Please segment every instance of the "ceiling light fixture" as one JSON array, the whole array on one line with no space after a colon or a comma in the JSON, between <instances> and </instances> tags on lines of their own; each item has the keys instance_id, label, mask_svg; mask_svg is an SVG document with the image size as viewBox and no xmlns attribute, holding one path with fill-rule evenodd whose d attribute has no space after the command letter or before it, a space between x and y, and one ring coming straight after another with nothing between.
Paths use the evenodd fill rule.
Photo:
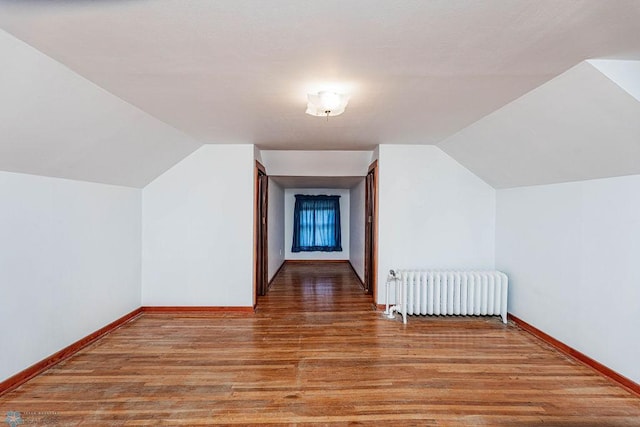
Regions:
<instances>
[{"instance_id":1,"label":"ceiling light fixture","mask_svg":"<svg viewBox=\"0 0 640 427\"><path fill-rule=\"evenodd\" d=\"M321 91L316 94L308 94L308 101L306 113L313 116L325 117L336 116L343 113L349 100L349 96L345 94L341 94L329 91Z\"/></svg>"}]
</instances>

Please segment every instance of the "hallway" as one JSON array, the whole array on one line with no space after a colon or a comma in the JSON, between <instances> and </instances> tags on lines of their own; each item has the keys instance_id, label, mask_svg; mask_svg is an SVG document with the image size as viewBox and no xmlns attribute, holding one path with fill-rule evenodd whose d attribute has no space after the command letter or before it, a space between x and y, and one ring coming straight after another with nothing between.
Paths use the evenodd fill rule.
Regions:
<instances>
[{"instance_id":1,"label":"hallway","mask_svg":"<svg viewBox=\"0 0 640 427\"><path fill-rule=\"evenodd\" d=\"M51 412L49 425L166 425L347 423L417 425L596 425L637 426L640 422L640 399L592 371L553 350L511 324L504 326L498 318L410 318L408 325L385 319L381 312L374 311L370 297L365 294L347 263L289 263L282 269L267 295L259 300L256 313L185 312L165 313L146 313L0 399L0 414L15 410L25 414Z\"/></svg>"},{"instance_id":2,"label":"hallway","mask_svg":"<svg viewBox=\"0 0 640 427\"><path fill-rule=\"evenodd\" d=\"M299 311L303 313L318 312L365 312L373 310L373 301L371 295L366 295L356 275L347 262L303 262L287 261L274 279L268 294L259 298L257 308L258 313L278 310L283 307L295 307L295 311Z\"/></svg>"}]
</instances>

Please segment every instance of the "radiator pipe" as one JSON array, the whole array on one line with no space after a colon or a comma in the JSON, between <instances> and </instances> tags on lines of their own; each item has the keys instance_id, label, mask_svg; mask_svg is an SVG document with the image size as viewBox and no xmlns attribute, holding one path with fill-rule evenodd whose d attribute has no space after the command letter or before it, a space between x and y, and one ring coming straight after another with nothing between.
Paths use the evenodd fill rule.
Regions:
<instances>
[{"instance_id":1,"label":"radiator pipe","mask_svg":"<svg viewBox=\"0 0 640 427\"><path fill-rule=\"evenodd\" d=\"M390 319L395 319L394 312L401 314L398 306L397 305L393 305L395 306L390 307L389 312L386 316Z\"/></svg>"},{"instance_id":2,"label":"radiator pipe","mask_svg":"<svg viewBox=\"0 0 640 427\"><path fill-rule=\"evenodd\" d=\"M395 306L391 307L389 303L390 295L391 282L393 281L397 286L397 277L395 271L391 269L387 278L386 285L385 313L389 319L395 318L394 311L398 312L397 307L397 300Z\"/></svg>"},{"instance_id":3,"label":"radiator pipe","mask_svg":"<svg viewBox=\"0 0 640 427\"><path fill-rule=\"evenodd\" d=\"M400 277L396 277L396 303L395 307L397 312L402 315L403 324L407 324L407 305L408 301L407 286L407 280L403 280L402 281ZM400 283L397 282L400 281Z\"/></svg>"}]
</instances>

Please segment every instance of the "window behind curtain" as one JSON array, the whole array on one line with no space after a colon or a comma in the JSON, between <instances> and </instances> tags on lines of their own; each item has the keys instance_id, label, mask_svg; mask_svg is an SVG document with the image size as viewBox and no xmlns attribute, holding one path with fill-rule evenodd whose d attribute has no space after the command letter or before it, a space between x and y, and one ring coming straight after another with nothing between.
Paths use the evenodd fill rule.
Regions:
<instances>
[{"instance_id":1,"label":"window behind curtain","mask_svg":"<svg viewBox=\"0 0 640 427\"><path fill-rule=\"evenodd\" d=\"M292 252L323 251L327 252L336 251L342 251L341 242L341 234L339 196L333 196L319 195L315 196L305 195L295 195L294 222Z\"/></svg>"}]
</instances>

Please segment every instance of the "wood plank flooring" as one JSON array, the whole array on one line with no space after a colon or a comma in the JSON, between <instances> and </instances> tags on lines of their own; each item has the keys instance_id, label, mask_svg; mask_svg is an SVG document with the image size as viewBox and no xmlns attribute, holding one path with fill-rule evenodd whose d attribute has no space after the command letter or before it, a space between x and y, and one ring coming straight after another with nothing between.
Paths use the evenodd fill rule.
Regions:
<instances>
[{"instance_id":1,"label":"wood plank flooring","mask_svg":"<svg viewBox=\"0 0 640 427\"><path fill-rule=\"evenodd\" d=\"M285 264L267 296L260 298L256 314L189 313L177 314L145 314L0 399L0 421L8 411L20 411L24 425L144 425L279 424L283 425L326 424L467 425L640 426L640 399L584 366L565 357L511 324L503 325L498 318L410 318L408 325L385 319L373 306L347 264Z\"/></svg>"}]
</instances>

